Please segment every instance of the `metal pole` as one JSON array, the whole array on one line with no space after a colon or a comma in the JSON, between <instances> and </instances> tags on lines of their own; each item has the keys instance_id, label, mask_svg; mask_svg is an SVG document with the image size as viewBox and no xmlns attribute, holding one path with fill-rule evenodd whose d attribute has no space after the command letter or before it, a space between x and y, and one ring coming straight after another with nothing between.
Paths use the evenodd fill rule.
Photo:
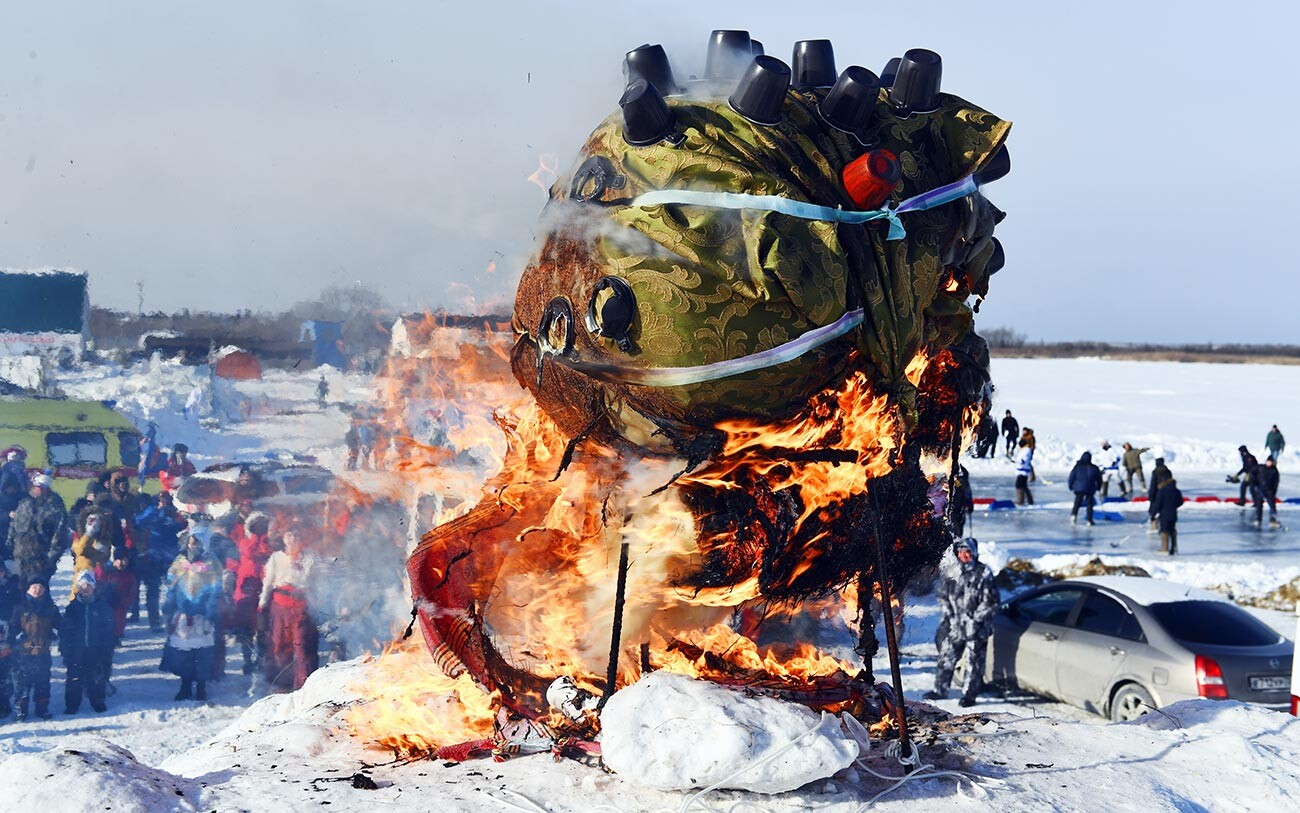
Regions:
<instances>
[{"instance_id":1,"label":"metal pole","mask_svg":"<svg viewBox=\"0 0 1300 813\"><path fill-rule=\"evenodd\" d=\"M909 757L913 750L909 738L901 676L897 636L892 608L892 593L879 517L878 506L874 491L868 486L868 495L872 512L873 534L876 549L877 565L876 581L880 588L885 618L885 629L890 656L892 680L898 718L900 753L903 758Z\"/></svg>"}]
</instances>

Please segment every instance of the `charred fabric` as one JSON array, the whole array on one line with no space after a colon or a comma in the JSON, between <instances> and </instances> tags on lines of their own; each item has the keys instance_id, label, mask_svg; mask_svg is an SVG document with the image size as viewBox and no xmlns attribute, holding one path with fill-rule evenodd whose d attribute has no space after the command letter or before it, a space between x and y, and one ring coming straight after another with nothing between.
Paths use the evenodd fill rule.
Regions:
<instances>
[{"instance_id":1,"label":"charred fabric","mask_svg":"<svg viewBox=\"0 0 1300 813\"><path fill-rule=\"evenodd\" d=\"M536 421L500 418L511 444L506 463L475 508L426 534L408 565L424 637L439 664L452 677L466 671L510 712L530 719L563 716L580 731L597 725L592 701L653 668L675 668L823 708L881 716L893 695L871 675L871 657L877 649L871 605L937 562L952 539L942 517L946 483L967 429L989 403L988 349L973 330L973 315L1004 258L993 228L1004 216L979 190L1009 172L1008 123L940 88L941 58L915 48L877 74L856 65L837 72L829 40L798 41L790 66L770 56L744 31L714 31L703 77L678 82L660 45L643 45L625 55L626 90L616 111L590 134L573 168L555 183L542 218L544 237L517 290L512 370L537 401ZM856 592L861 663L854 671L780 668L780 657L734 657L742 629L751 645L767 616ZM723 626L725 646L692 633Z\"/></svg>"}]
</instances>

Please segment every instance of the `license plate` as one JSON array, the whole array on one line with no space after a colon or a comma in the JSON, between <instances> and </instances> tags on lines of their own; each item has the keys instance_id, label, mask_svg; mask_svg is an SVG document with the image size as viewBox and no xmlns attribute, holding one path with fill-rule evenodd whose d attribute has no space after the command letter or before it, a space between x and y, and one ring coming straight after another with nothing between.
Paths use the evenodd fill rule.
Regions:
<instances>
[{"instance_id":1,"label":"license plate","mask_svg":"<svg viewBox=\"0 0 1300 813\"><path fill-rule=\"evenodd\" d=\"M1249 685L1252 691L1286 690L1290 684L1290 679L1285 676L1265 676L1263 677L1253 677L1249 678Z\"/></svg>"}]
</instances>

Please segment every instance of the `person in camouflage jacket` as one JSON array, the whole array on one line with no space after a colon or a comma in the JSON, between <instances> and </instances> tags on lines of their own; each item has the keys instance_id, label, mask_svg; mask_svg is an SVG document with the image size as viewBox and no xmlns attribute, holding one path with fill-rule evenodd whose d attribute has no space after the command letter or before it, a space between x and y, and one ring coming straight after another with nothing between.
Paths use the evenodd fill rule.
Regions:
<instances>
[{"instance_id":1,"label":"person in camouflage jacket","mask_svg":"<svg viewBox=\"0 0 1300 813\"><path fill-rule=\"evenodd\" d=\"M928 699L945 699L956 666L969 647L972 654L966 690L960 702L963 707L974 705L976 696L982 688L988 641L992 631L994 616L1000 603L1000 596L991 569L978 561L978 547L974 537L956 540L953 549L959 563L959 569L943 576L937 595L941 611L941 618L936 636L938 655L934 690L924 696Z\"/></svg>"},{"instance_id":2,"label":"person in camouflage jacket","mask_svg":"<svg viewBox=\"0 0 1300 813\"><path fill-rule=\"evenodd\" d=\"M68 548L67 514L62 498L52 490L52 483L49 475L39 474L33 480L28 496L24 497L14 511L7 542L8 549L18 562L20 575L26 580L35 579L47 580L53 575L59 559Z\"/></svg>"}]
</instances>

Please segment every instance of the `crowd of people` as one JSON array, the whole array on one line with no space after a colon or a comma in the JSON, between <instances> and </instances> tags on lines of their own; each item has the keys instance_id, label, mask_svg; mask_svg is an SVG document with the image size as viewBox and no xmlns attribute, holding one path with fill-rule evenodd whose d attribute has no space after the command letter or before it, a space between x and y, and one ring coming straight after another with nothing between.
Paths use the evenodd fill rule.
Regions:
<instances>
[{"instance_id":1,"label":"crowd of people","mask_svg":"<svg viewBox=\"0 0 1300 813\"><path fill-rule=\"evenodd\" d=\"M32 711L40 718L49 719L51 668L55 646L65 665L64 712L77 714L84 694L94 712L105 711L114 653L131 622L147 623L152 631L166 634L160 668L180 678L176 700L207 700L207 682L224 676L227 636L241 645L244 674L258 674L273 688L298 689L317 665L317 629L306 600L306 586L316 558L304 549L293 521L277 522L252 507L261 487L253 471L243 468L233 486L233 509L224 521L179 511L168 489L152 496L134 491L127 471L107 472L89 482L84 496L67 509L47 472L28 472L23 449L11 446L0 469L0 631L0 721L14 711L21 721ZM195 471L179 443L160 478L165 487L175 487ZM63 609L50 593L50 581L67 555L72 557L73 588Z\"/></svg>"},{"instance_id":2,"label":"crowd of people","mask_svg":"<svg viewBox=\"0 0 1300 813\"><path fill-rule=\"evenodd\" d=\"M1157 457L1149 484L1141 457L1151 449L1126 442L1117 449L1104 439L1096 451L1084 451L1069 473L1067 485L1074 498L1070 516L1071 523L1078 523L1081 509L1088 525L1095 525L1094 507L1107 500L1112 482L1117 486L1121 499L1133 499L1141 490L1146 494L1151 532L1161 535L1160 553L1177 554L1177 512L1185 499L1163 457ZM1241 486L1237 503L1244 508L1249 504L1254 508L1253 525L1262 528L1264 507L1268 507L1270 526L1278 527L1277 506L1280 477L1277 462L1285 446L1285 437L1275 424L1267 433L1264 445L1269 455L1262 463L1243 445L1238 448L1242 466L1226 479ZM1037 478L1034 468L1036 441L1033 429L1021 426L1010 410L1006 410L1000 426L1006 455L1015 462L1016 505L1032 505L1034 501L1031 485ZM986 414L976 430L975 457L992 457L997 438L997 427ZM972 503L967 474L962 467L953 490L955 500L967 504ZM950 519L954 533L960 537L963 524Z\"/></svg>"}]
</instances>

